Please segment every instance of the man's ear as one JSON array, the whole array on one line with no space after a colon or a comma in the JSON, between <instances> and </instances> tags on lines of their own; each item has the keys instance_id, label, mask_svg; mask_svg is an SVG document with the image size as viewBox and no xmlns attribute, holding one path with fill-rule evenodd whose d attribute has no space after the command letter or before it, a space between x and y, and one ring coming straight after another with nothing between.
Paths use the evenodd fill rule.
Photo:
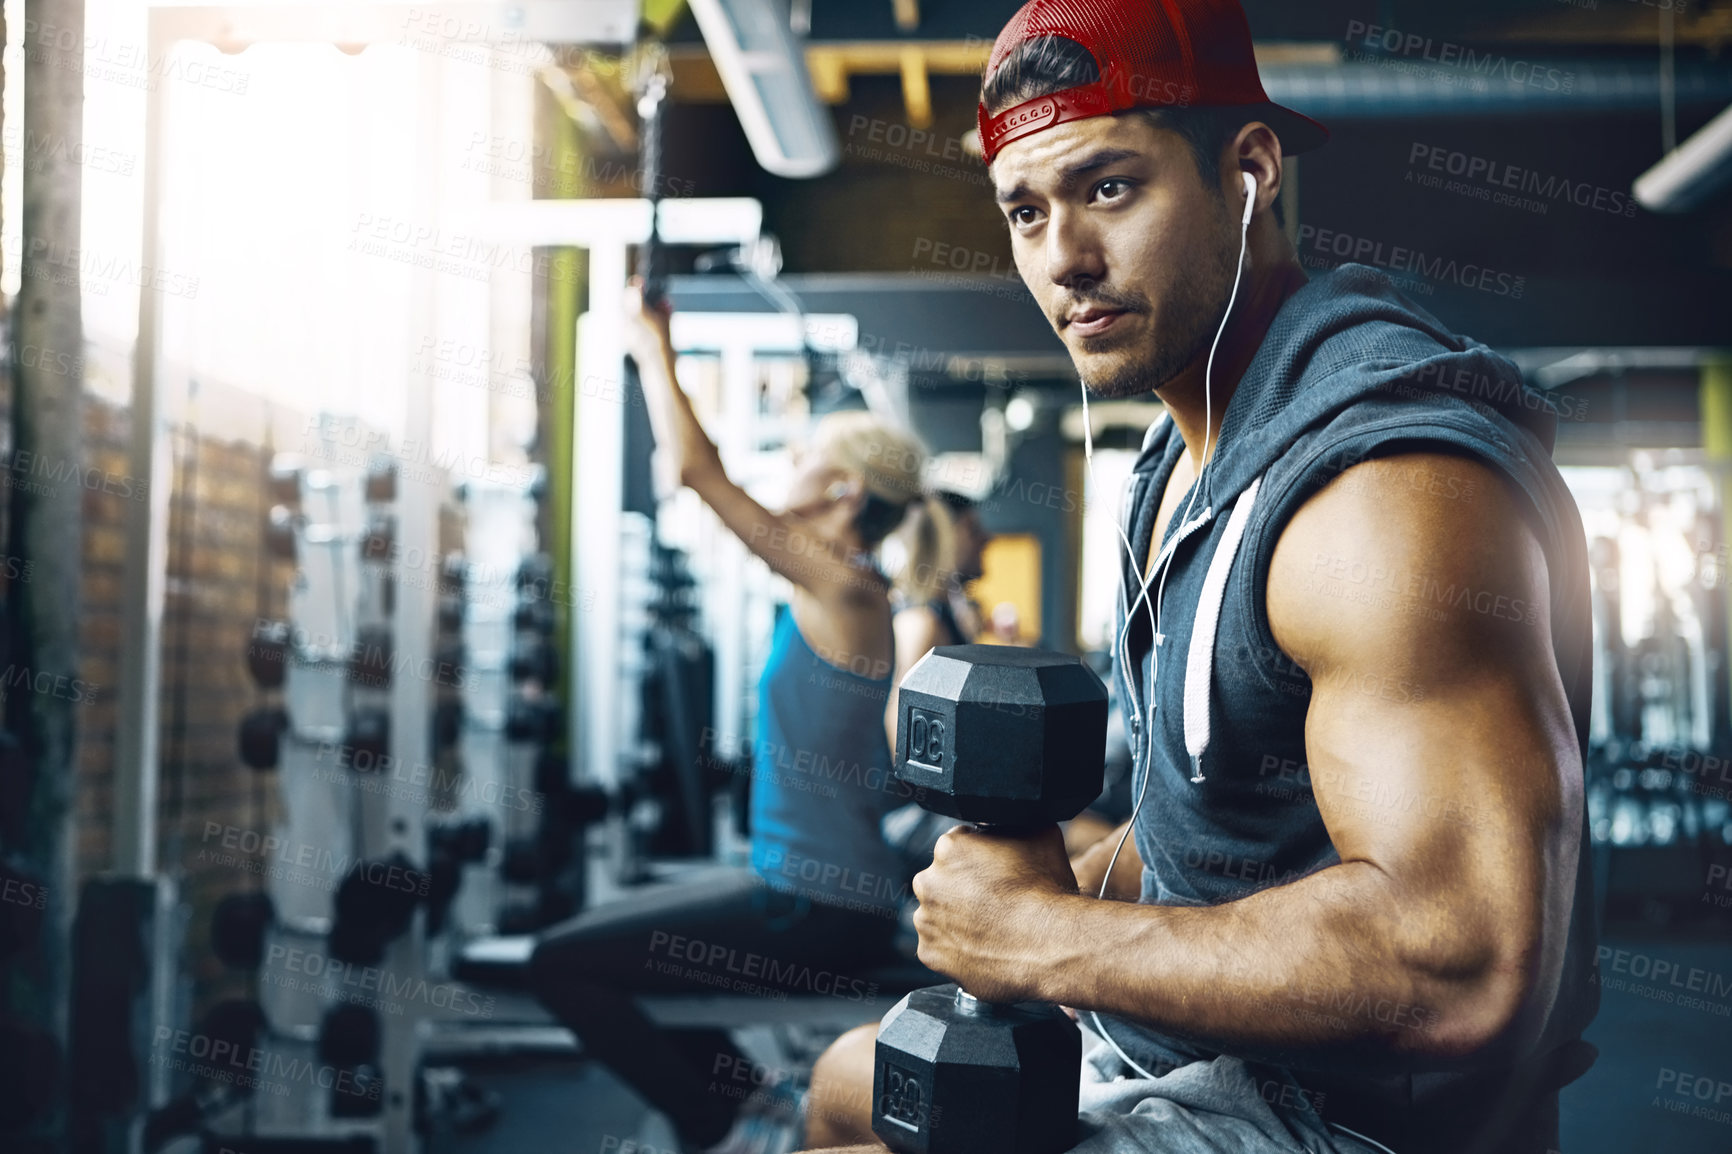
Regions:
<instances>
[{"instance_id":1,"label":"man's ear","mask_svg":"<svg viewBox=\"0 0 1732 1154\"><path fill-rule=\"evenodd\" d=\"M1254 212L1266 211L1279 197L1282 189L1283 167L1280 142L1271 128L1260 121L1245 124L1228 145L1221 173L1222 192L1232 206L1241 204L1244 192L1243 178L1248 172L1257 182L1257 202Z\"/></svg>"}]
</instances>

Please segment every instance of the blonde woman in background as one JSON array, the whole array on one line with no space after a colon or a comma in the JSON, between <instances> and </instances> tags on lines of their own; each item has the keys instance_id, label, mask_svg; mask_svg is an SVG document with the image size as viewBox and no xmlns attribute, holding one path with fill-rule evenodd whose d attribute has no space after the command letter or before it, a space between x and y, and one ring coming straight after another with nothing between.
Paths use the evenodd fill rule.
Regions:
<instances>
[{"instance_id":1,"label":"blonde woman in background","mask_svg":"<svg viewBox=\"0 0 1732 1154\"><path fill-rule=\"evenodd\" d=\"M934 647L973 644L982 631L981 612L967 593L967 585L983 576L984 553L993 536L985 527L976 501L960 493L934 489L911 514L911 534L932 533L935 540L948 541L952 567L943 573L914 575L922 579L916 587L928 592L923 601L899 593L894 622L896 654L894 681L885 718L887 737L894 751L897 725L897 687L910 669Z\"/></svg>"},{"instance_id":2,"label":"blonde woman in background","mask_svg":"<svg viewBox=\"0 0 1732 1154\"><path fill-rule=\"evenodd\" d=\"M780 613L762 679L751 770L750 867L633 895L629 901L592 910L542 935L531 967L536 994L596 1058L672 1120L687 1148L721 1152L752 1148L765 1122L759 1110L740 1111L741 1082L715 1072L751 1069L719 1031L683 1045L657 1031L628 994L749 986L771 996L816 993L865 1000L861 969L893 960L897 919L911 873L879 831L882 818L912 795L895 779L883 722L895 663L890 582L875 554L921 496L926 451L916 438L864 412L832 413L818 421L796 457L781 511L766 508L732 481L675 376L667 311L645 308L635 286L628 295L626 346L639 368L664 476L694 490L741 541L793 587L789 606ZM921 519L907 541L904 596L925 599L950 571L948 520L941 511Z\"/></svg>"}]
</instances>

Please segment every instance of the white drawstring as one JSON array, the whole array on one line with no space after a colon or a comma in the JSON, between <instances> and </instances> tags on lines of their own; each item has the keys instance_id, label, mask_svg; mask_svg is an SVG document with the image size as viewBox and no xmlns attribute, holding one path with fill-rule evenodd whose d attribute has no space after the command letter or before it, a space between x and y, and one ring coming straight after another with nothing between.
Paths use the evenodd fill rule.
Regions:
<instances>
[{"instance_id":1,"label":"white drawstring","mask_svg":"<svg viewBox=\"0 0 1732 1154\"><path fill-rule=\"evenodd\" d=\"M1261 482L1260 476L1237 498L1223 535L1212 556L1194 616L1184 684L1184 729L1186 746L1193 772L1192 783L1203 783L1202 757L1211 739L1210 704L1213 656L1226 583L1241 543Z\"/></svg>"}]
</instances>

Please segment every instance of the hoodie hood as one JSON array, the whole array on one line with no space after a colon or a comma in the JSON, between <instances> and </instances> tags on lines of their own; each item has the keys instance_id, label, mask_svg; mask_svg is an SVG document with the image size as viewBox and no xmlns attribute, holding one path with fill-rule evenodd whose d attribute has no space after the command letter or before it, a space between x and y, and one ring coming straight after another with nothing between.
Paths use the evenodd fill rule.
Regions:
<instances>
[{"instance_id":1,"label":"hoodie hood","mask_svg":"<svg viewBox=\"0 0 1732 1154\"><path fill-rule=\"evenodd\" d=\"M1554 443L1559 408L1547 394L1526 384L1517 365L1478 342L1451 332L1432 315L1402 296L1382 270L1348 263L1309 281L1282 305L1228 405L1217 448L1204 475L1203 501L1216 509L1225 506L1277 461L1304 432L1326 425L1348 407L1361 402L1435 406L1441 409L1469 408L1487 417L1501 418L1533 435L1548 456ZM1164 438L1155 434L1168 423L1163 420L1151 430L1135 468L1140 473L1159 466Z\"/></svg>"}]
</instances>

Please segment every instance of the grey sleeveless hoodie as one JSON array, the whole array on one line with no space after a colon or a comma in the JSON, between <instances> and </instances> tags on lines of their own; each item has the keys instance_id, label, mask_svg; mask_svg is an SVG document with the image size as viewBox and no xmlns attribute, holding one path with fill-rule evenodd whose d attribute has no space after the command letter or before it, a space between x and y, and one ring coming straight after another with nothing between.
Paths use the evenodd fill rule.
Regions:
<instances>
[{"instance_id":1,"label":"grey sleeveless hoodie","mask_svg":"<svg viewBox=\"0 0 1732 1154\"><path fill-rule=\"evenodd\" d=\"M1173 555L1164 590L1162 667L1147 736L1136 711L1154 678L1148 618L1140 606L1125 631L1125 613L1148 558L1160 494L1184 445L1165 417L1150 429L1126 493L1123 519L1140 567L1123 566L1114 674L1138 768L1132 796L1151 775L1134 832L1144 865L1143 902L1179 905L1217 904L1293 880L1339 862L1313 797L1303 738L1311 681L1276 645L1265 614L1263 596L1272 553L1284 525L1305 501L1344 470L1366 459L1407 451L1464 453L1501 472L1526 498L1549 565L1554 650L1585 761L1591 696L1591 624L1586 549L1577 509L1550 458L1559 404L1525 385L1516 367L1481 344L1454 334L1401 295L1379 270L1349 264L1312 280L1285 302L1228 406L1217 449L1188 517L1175 515L1161 545ZM1539 1045L1520 1062L1498 1068L1404 1069L1391 1059L1369 1070L1290 1054L1272 1071L1302 1086L1324 1117L1377 1139L1401 1154L1542 1154L1555 1143L1556 1089L1591 1065L1593 1050L1578 1040L1599 1006L1586 815L1562 982ZM1112 1038L1149 1069L1214 1057L1214 1052L1120 1019L1106 1019ZM1484 591L1426 590L1439 603L1521 618L1538 608L1488 598ZM1322 1014L1418 1014L1422 1011L1336 997L1304 1009ZM1396 678L1362 688L1397 701L1423 691ZM1429 800L1391 795L1366 800L1381 806L1430 805Z\"/></svg>"}]
</instances>

